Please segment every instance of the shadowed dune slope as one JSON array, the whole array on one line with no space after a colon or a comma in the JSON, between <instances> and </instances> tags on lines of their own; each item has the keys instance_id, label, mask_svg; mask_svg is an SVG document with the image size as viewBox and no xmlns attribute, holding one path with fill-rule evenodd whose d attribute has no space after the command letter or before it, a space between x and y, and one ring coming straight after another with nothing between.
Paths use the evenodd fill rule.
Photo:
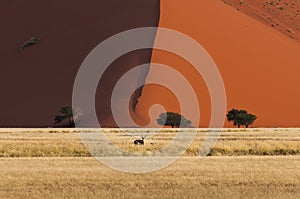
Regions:
<instances>
[{"instance_id":1,"label":"shadowed dune slope","mask_svg":"<svg viewBox=\"0 0 300 199\"><path fill-rule=\"evenodd\" d=\"M0 115L0 126L20 127L39 127L52 126L54 117L60 107L72 104L72 93L73 83L80 65L90 51L103 40L117 33L133 28L148 26L157 26L159 18L159 0L144 1L136 0L82 1L66 0L62 1L45 0L7 1L0 1L0 22L1 26L0 49L0 88L1 92ZM110 105L109 99L115 78L119 78L120 74L139 64L149 63L151 58L151 49L138 52L134 52L122 57L114 62L111 66L114 70L108 71L99 85L107 85L99 89L97 96L97 113L102 115L103 125L109 126L114 124L111 118ZM24 42L35 35L40 41L35 45L21 52L20 47ZM109 79L109 83L102 82Z\"/></svg>"},{"instance_id":2,"label":"shadowed dune slope","mask_svg":"<svg viewBox=\"0 0 300 199\"><path fill-rule=\"evenodd\" d=\"M218 0L203 1L193 0L187 2L179 0L162 0L161 5L161 14L160 27L170 28L179 31L188 35L200 43L210 54L216 63L220 71L223 78L227 94L227 110L234 108L238 108L245 109L257 115L258 119L254 126L276 127L274 126L300 126L300 117L298 116L300 109L300 91L299 87L300 81L300 46L298 42L289 38L275 30L242 13ZM173 54L156 50L153 54L152 62L166 64L176 69L184 75L190 81L194 88L200 101L201 113L201 119L200 126L204 127L208 125L210 118L210 105L209 94L203 81L195 72L187 61ZM143 115L145 121L150 121L146 112L153 104L160 103L166 106L167 110L180 111L178 103L174 98L160 99L167 90L162 88L160 92L157 92L156 86L150 85L143 88L143 93L138 106L138 113ZM198 122L192 119L191 113L185 116L192 120L195 125ZM150 71L149 75L169 75L167 74L154 74L150 66ZM196 107L191 107L192 111ZM227 123L226 126L232 125Z\"/></svg>"}]
</instances>

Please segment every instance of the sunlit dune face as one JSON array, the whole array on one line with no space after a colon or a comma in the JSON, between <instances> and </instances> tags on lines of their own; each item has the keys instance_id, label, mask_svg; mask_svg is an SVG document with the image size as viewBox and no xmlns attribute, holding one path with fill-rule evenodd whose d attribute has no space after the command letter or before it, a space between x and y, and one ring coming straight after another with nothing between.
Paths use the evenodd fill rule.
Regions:
<instances>
[{"instance_id":1,"label":"sunlit dune face","mask_svg":"<svg viewBox=\"0 0 300 199\"><path fill-rule=\"evenodd\" d=\"M138 103L138 104L135 115L138 117L137 122L142 126L149 126L153 127L158 126L156 122L157 117L158 118L159 114L163 112L165 110L176 112L180 112L180 105L177 98L175 94L167 88L163 86L156 84L148 84L144 86L143 91L142 97L138 100L144 103Z\"/></svg>"},{"instance_id":2,"label":"sunlit dune face","mask_svg":"<svg viewBox=\"0 0 300 199\"><path fill-rule=\"evenodd\" d=\"M161 12L160 27L173 29L183 33L191 37L201 44L209 53L216 63L222 76L226 90L227 100L227 110L234 108L245 109L259 116L254 126L271 127L281 126L284 127L299 126L300 122L298 115L300 108L300 91L298 87L300 80L299 56L300 46L298 42L259 22L250 17L243 14L229 6L218 0L204 1L191 0L188 3L180 0L161 0ZM208 126L210 118L210 98L203 80L197 76L187 62L169 53L158 51L154 51L152 57L152 63L162 63L171 67L177 70L189 79L196 93L200 103L201 117L200 126ZM147 96L151 95L162 96L159 91L152 88L145 87L143 91L143 95ZM140 107L144 107L143 103L148 104L146 98L142 97ZM230 127L233 125L228 123L224 126ZM151 69L148 75L160 75L158 74L151 74ZM166 100L161 97L161 101Z\"/></svg>"},{"instance_id":3,"label":"sunlit dune face","mask_svg":"<svg viewBox=\"0 0 300 199\"><path fill-rule=\"evenodd\" d=\"M157 104L161 105L166 111L170 111L175 112L182 114L180 107L180 104L185 105L187 110L184 116L192 120L193 125L198 125L199 121L194 120L193 115L200 109L200 126L206 126L209 124L211 108L210 103L210 96L207 89L206 85L203 79L196 69L188 62L183 58L179 56L172 53L160 50L154 50L153 53L152 63L158 63L162 64L166 67L172 68L178 74L172 73L168 73L161 70L160 71L154 70L155 66L151 67L148 75L146 79L146 83L152 79L163 79L169 82L176 83L178 80L177 75L179 74L183 76L188 85L182 84L183 85L177 84L180 93L184 93L185 97L184 101L180 102L179 103L177 93L171 88L165 88L159 85L146 85L143 89L142 97L139 100L139 105L137 108L137 114L143 118L147 117L148 113L147 111L152 105ZM193 107L193 105L189 103L189 96L192 94L189 92L194 92L197 98L199 107ZM161 112L155 112L154 119L158 117ZM149 121L149 118L146 120Z\"/></svg>"}]
</instances>

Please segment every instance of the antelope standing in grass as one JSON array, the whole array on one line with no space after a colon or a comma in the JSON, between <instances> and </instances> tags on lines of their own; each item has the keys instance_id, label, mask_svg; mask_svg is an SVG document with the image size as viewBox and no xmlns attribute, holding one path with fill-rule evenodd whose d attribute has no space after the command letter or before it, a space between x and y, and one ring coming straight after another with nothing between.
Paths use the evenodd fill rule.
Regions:
<instances>
[{"instance_id":1,"label":"antelope standing in grass","mask_svg":"<svg viewBox=\"0 0 300 199\"><path fill-rule=\"evenodd\" d=\"M137 145L144 145L144 140L146 136L141 136L141 139L134 140L134 144Z\"/></svg>"}]
</instances>

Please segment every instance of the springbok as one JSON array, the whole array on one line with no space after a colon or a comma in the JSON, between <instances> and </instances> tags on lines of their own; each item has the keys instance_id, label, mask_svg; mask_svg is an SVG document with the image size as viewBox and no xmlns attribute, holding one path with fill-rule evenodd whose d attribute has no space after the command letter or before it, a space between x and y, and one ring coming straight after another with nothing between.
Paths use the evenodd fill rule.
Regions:
<instances>
[{"instance_id":1,"label":"springbok","mask_svg":"<svg viewBox=\"0 0 300 199\"><path fill-rule=\"evenodd\" d=\"M137 145L144 145L144 138L145 140L146 136L141 136L141 139L135 140L134 139L134 144Z\"/></svg>"}]
</instances>

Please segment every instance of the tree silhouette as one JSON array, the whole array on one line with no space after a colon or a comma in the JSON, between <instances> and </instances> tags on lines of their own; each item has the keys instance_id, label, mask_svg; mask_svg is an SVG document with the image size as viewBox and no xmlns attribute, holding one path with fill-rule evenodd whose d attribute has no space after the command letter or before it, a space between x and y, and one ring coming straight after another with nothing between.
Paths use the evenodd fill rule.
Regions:
<instances>
[{"instance_id":1,"label":"tree silhouette","mask_svg":"<svg viewBox=\"0 0 300 199\"><path fill-rule=\"evenodd\" d=\"M186 127L190 126L192 122L191 121L186 119L185 117L180 114L172 112L165 112L167 113L162 113L160 114L158 120L157 118L157 123L160 125L167 126L171 126L172 128L177 127Z\"/></svg>"},{"instance_id":2,"label":"tree silhouette","mask_svg":"<svg viewBox=\"0 0 300 199\"><path fill-rule=\"evenodd\" d=\"M63 107L58 111L62 114L58 115L56 115L54 119L55 123L56 124L60 123L64 121L68 121L69 125L67 126L71 127L75 127L75 118L78 119L79 113L78 115L78 111L75 110L75 109L70 106L65 106Z\"/></svg>"},{"instance_id":3,"label":"tree silhouette","mask_svg":"<svg viewBox=\"0 0 300 199\"><path fill-rule=\"evenodd\" d=\"M257 118L257 116L252 114L249 114L247 111L243 110L233 109L229 111L227 115L227 119L229 122L233 122L234 127L235 126L238 126L239 129L241 126L245 126L247 128L254 123Z\"/></svg>"}]
</instances>

